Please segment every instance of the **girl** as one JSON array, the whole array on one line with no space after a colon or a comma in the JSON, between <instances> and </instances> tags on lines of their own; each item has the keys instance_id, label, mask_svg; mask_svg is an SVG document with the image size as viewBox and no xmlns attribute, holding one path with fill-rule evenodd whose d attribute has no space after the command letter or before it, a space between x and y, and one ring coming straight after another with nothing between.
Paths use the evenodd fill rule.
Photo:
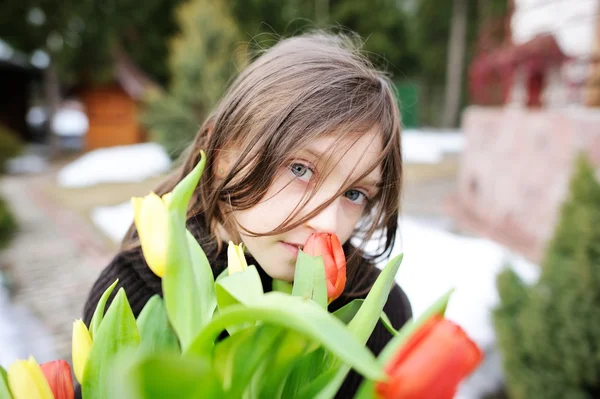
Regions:
<instances>
[{"instance_id":1,"label":"girl","mask_svg":"<svg viewBox=\"0 0 600 399\"><path fill-rule=\"evenodd\" d=\"M344 293L329 306L332 312L354 299L365 297L379 273L373 264L377 258L389 255L396 236L401 186L400 117L390 81L363 58L349 39L341 36L311 34L283 40L262 55L240 74L200 129L182 165L157 188L156 193L161 195L170 191L198 163L200 148L207 153L206 169L188 208L188 228L200 243L212 265L215 277L226 268L225 241L243 242L247 249L248 263L257 265L266 292L271 290L273 278L292 282L298 249L313 232L337 233L347 258L347 283ZM106 288L118 278L118 287L124 287L136 317L152 295L161 294L161 280L146 266L133 225L123 242L121 250L102 273L92 289L84 311L84 320L88 325L99 298ZM411 316L410 304L402 290L395 285L384 309L395 328L400 328ZM376 355L392 337L380 322L367 343ZM357 373L350 373L337 397L352 398L362 380ZM378 231L381 243L379 253L366 253L362 247Z\"/></svg>"}]
</instances>

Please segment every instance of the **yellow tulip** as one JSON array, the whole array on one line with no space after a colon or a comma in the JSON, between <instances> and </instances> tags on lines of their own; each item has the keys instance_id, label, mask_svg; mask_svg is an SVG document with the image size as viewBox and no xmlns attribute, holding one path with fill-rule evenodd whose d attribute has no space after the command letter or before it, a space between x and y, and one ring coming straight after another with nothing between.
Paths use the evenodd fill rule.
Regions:
<instances>
[{"instance_id":1,"label":"yellow tulip","mask_svg":"<svg viewBox=\"0 0 600 399\"><path fill-rule=\"evenodd\" d=\"M134 218L141 245L145 260L152 271L159 277L163 277L166 269L168 237L169 213L168 207L172 197L172 193L167 193L161 198L154 193L151 193L143 198L135 197L131 199L134 210Z\"/></svg>"},{"instance_id":2,"label":"yellow tulip","mask_svg":"<svg viewBox=\"0 0 600 399\"><path fill-rule=\"evenodd\" d=\"M228 253L227 251L228 259L228 274L231 275L242 271L248 267L244 254L243 243L236 245L230 241L228 247Z\"/></svg>"},{"instance_id":3,"label":"yellow tulip","mask_svg":"<svg viewBox=\"0 0 600 399\"><path fill-rule=\"evenodd\" d=\"M82 383L85 368L87 360L88 359L92 344L92 339L88 329L80 318L73 323L72 344L72 354L73 370L76 377L79 382Z\"/></svg>"},{"instance_id":4,"label":"yellow tulip","mask_svg":"<svg viewBox=\"0 0 600 399\"><path fill-rule=\"evenodd\" d=\"M51 389L40 367L32 356L27 360L19 360L13 363L9 368L7 373L9 386L14 399L54 399Z\"/></svg>"}]
</instances>

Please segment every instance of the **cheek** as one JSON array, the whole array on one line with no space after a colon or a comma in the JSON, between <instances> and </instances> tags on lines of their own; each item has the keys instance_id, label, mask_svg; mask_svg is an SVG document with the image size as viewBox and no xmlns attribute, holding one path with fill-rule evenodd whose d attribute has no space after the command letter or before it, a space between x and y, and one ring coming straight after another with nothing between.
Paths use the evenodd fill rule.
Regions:
<instances>
[{"instance_id":1,"label":"cheek","mask_svg":"<svg viewBox=\"0 0 600 399\"><path fill-rule=\"evenodd\" d=\"M263 200L253 207L247 210L241 211L237 211L233 213L238 223L247 228L258 233L266 233L280 226L294 211L303 194L304 189L300 190L294 183L288 185L280 178L275 181L269 189Z\"/></svg>"},{"instance_id":2,"label":"cheek","mask_svg":"<svg viewBox=\"0 0 600 399\"><path fill-rule=\"evenodd\" d=\"M344 244L352 235L359 221L362 214L355 206L353 209L349 209L344 212L338 223L337 235L341 243Z\"/></svg>"}]
</instances>

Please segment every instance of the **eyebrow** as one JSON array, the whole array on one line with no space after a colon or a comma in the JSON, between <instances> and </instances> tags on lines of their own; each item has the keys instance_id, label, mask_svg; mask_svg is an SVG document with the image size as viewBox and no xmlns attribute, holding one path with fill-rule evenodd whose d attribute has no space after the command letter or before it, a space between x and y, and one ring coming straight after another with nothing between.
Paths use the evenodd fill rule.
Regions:
<instances>
[{"instance_id":1,"label":"eyebrow","mask_svg":"<svg viewBox=\"0 0 600 399\"><path fill-rule=\"evenodd\" d=\"M365 178L359 180L356 182L362 184L376 188L382 188L384 184L382 180L373 178L365 177ZM324 154L324 152L320 151L310 148L305 148L304 150L312 155L316 158L321 158Z\"/></svg>"}]
</instances>

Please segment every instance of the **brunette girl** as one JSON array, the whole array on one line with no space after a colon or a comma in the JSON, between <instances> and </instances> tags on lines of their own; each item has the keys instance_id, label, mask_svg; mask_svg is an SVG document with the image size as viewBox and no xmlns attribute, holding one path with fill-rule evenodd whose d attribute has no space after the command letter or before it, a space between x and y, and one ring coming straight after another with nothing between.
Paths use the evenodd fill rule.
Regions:
<instances>
[{"instance_id":1,"label":"brunette girl","mask_svg":"<svg viewBox=\"0 0 600 399\"><path fill-rule=\"evenodd\" d=\"M160 195L169 192L198 162L201 148L207 153L206 169L188 208L188 228L200 243L211 262L215 276L226 268L225 243L230 240L236 243L243 242L247 250L248 263L257 265L266 292L271 290L273 279L292 281L297 250L313 232L337 233L347 258L347 283L343 294L329 306L333 312L353 299L365 297L379 273L373 263L390 254L397 233L402 177L400 138L401 125L399 113L390 81L361 56L355 44L346 37L321 34L311 34L283 40L259 57L239 75L201 127L182 164L155 191ZM161 280L146 266L133 225L123 242L121 250L102 273L91 290L84 312L84 322L89 323L96 305L103 291L118 278L118 287L124 287L136 316L153 295L161 293ZM410 304L402 290L395 285L384 309L395 328L400 328L411 316ZM380 322L367 343L376 355L392 337ZM352 371L338 394L340 398L352 398L362 378ZM379 251L366 253L365 242L379 239Z\"/></svg>"}]
</instances>

